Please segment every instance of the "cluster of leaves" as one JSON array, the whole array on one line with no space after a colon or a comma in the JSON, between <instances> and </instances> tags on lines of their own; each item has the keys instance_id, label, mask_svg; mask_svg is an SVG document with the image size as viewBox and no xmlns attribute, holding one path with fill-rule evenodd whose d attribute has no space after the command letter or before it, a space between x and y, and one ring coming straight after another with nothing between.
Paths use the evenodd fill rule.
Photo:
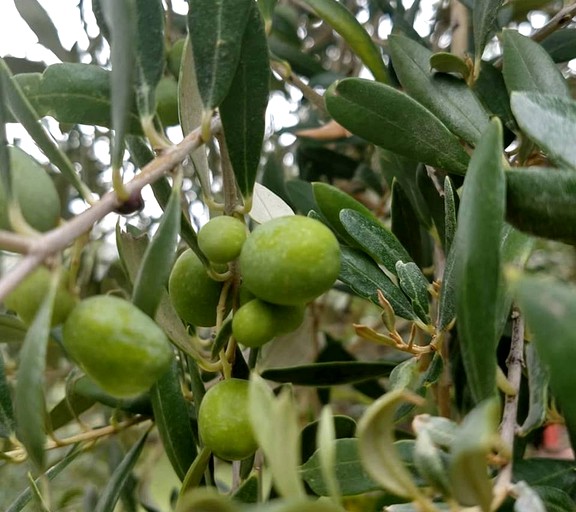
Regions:
<instances>
[{"instance_id":1,"label":"cluster of leaves","mask_svg":"<svg viewBox=\"0 0 576 512\"><path fill-rule=\"evenodd\" d=\"M406 10L401 1L373 0L367 8L334 0L303 0L297 3L268 0L188 0L188 16L178 16L155 0L93 0L93 11L102 35L110 45L110 69L95 63L65 62L14 75L5 60L0 60L0 163L7 218L16 233L0 232L0 248L24 254L19 268L32 268L56 253L69 268L73 288L90 269L95 254L83 233L114 208L124 213L138 208L140 188L149 182L164 213L152 238L132 228L115 230L119 262L80 291L84 297L116 288L163 328L177 352L173 366L148 393L135 399L119 400L104 393L85 376L72 375L58 404L45 406L47 355L60 344L61 332L49 326L58 281L56 277L29 327L8 311L0 316L0 341L10 347L0 359L0 431L4 456L10 463L28 458L38 476L7 510L22 510L32 498L48 511L46 485L89 448L94 439L152 423L180 483L175 510L381 510L453 510L469 506L506 511L575 510L574 461L529 458L529 445L545 424L564 418L572 445L576 447L576 407L571 395L575 382L570 369L575 353L576 287L523 272L538 237L576 245L576 153L570 142L576 137L576 103L559 66L576 56L576 29L567 26L576 10L566 5L547 27L527 38L512 27L527 17L526 2L490 0L467 1L460 22L471 34L469 47L446 54L433 45L447 29L440 6L433 34L423 39L414 28L421 2ZM341 244L341 270L334 294L377 314L377 324L360 319L353 325L357 345L377 347L384 358L357 358L342 340L320 335L320 308L313 308L303 331L243 353L231 337L230 324L220 320L205 340L182 323L170 303L165 287L180 243L201 257L187 202L182 210L183 180L195 176L194 189L209 210L248 216L257 223L293 211L321 220L335 232ZM13 182L4 126L11 121L20 123L76 196L92 204L87 212L58 227L34 228ZM250 416L260 453L231 467L211 456L199 440L196 416L207 383L220 373L250 380ZM92 188L40 121L47 115L64 124L110 128L113 193L95 201ZM303 90L297 145L293 149L300 176L287 178L281 162L286 151L273 133L269 150L264 155L265 113L271 86L285 93L290 83ZM124 456L90 510L112 511L121 497L127 510L136 510L133 469L150 444L147 430ZM81 415L101 404L117 419L107 426L46 443L47 434L74 427ZM332 414L342 385L370 404L359 414ZM311 420L294 397L310 387L323 407ZM60 48L46 16L41 41L64 61L78 58ZM179 117L162 115L160 97L166 89L174 92ZM140 173L131 183L122 183L125 149ZM186 139L173 146L164 127L178 122ZM318 352L304 363L295 353L322 338ZM47 455L46 447L76 445L55 463ZM370 36L384 21L393 27L384 45ZM532 0L529 7L556 13L554 1ZM287 353L280 364L269 364L275 350ZM11 374L14 353L19 353L15 386ZM375 79L355 78L364 67ZM360 10L369 17L365 27L357 19ZM263 379L280 385L276 396ZM3 293L10 283L8 274L0 283ZM42 14L38 3L21 1ZM182 27L180 42L170 31ZM158 510L141 498L146 510ZM321 304L331 308L330 295Z\"/></svg>"}]
</instances>

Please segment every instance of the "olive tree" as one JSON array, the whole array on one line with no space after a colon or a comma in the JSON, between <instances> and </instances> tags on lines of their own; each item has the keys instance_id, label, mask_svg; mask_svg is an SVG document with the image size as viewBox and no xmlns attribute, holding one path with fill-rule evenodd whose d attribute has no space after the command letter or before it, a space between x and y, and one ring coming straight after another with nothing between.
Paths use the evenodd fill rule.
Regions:
<instances>
[{"instance_id":1,"label":"olive tree","mask_svg":"<svg viewBox=\"0 0 576 512\"><path fill-rule=\"evenodd\" d=\"M52 20L35 0L15 3L22 17L61 62L49 65L8 57L0 60L0 239L3 269L0 285L0 440L3 479L26 474L0 501L11 512L34 506L40 510L256 511L339 510L442 511L475 507L483 511L575 510L575 461L533 456L546 425L564 422L572 447L576 446L575 378L571 368L576 358L576 287L568 282L576 241L576 111L570 60L576 58L575 3L546 0L468 0L440 2L377 0L188 0L186 15L161 0L93 0L91 8L80 2L81 20L95 19L99 30L86 30L88 43L62 49ZM15 122L26 131L30 140L9 143ZM89 475L75 480L73 467L90 467ZM162 499L153 489L159 485L168 490ZM549 262L559 256L565 269Z\"/></svg>"}]
</instances>

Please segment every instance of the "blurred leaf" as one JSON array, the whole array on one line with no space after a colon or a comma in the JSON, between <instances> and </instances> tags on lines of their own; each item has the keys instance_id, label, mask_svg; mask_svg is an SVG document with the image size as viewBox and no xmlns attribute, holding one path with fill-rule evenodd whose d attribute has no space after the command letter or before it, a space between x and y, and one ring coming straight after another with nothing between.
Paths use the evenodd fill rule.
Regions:
<instances>
[{"instance_id":1,"label":"blurred leaf","mask_svg":"<svg viewBox=\"0 0 576 512\"><path fill-rule=\"evenodd\" d=\"M397 262L411 262L412 259L393 233L371 214L367 215L356 210L346 208L340 211L340 222L350 237L354 239L359 247L369 255L378 263L382 265L392 274L397 275Z\"/></svg>"},{"instance_id":2,"label":"blurred leaf","mask_svg":"<svg viewBox=\"0 0 576 512\"><path fill-rule=\"evenodd\" d=\"M425 428L417 434L414 450L414 461L416 468L422 477L434 488L440 492L445 497L451 497L451 484L447 474L447 470L446 465L442 457L442 452L433 442L430 433Z\"/></svg>"},{"instance_id":3,"label":"blurred leaf","mask_svg":"<svg viewBox=\"0 0 576 512\"><path fill-rule=\"evenodd\" d=\"M110 83L111 101L111 126L114 131L111 152L111 163L114 170L122 167L124 151L124 139L128 128L130 111L133 98L134 54L134 43L136 31L135 0L101 0L104 17L110 31L111 61Z\"/></svg>"},{"instance_id":4,"label":"blurred leaf","mask_svg":"<svg viewBox=\"0 0 576 512\"><path fill-rule=\"evenodd\" d=\"M7 55L3 58L6 63L11 71L14 75L27 74L41 74L46 68L46 64L42 62L37 61L33 61L23 58L22 58Z\"/></svg>"},{"instance_id":5,"label":"blurred leaf","mask_svg":"<svg viewBox=\"0 0 576 512\"><path fill-rule=\"evenodd\" d=\"M428 323L430 320L428 315L429 305L429 296L428 292L429 282L415 263L411 262L405 263L399 260L396 264L396 268L400 287L410 300L415 311L423 322Z\"/></svg>"},{"instance_id":6,"label":"blurred leaf","mask_svg":"<svg viewBox=\"0 0 576 512\"><path fill-rule=\"evenodd\" d=\"M312 77L326 71L319 60L314 56L307 53L302 49L300 43L295 44L280 37L277 32L273 30L268 40L268 44L272 55L289 63L294 72L308 77Z\"/></svg>"},{"instance_id":7,"label":"blurred leaf","mask_svg":"<svg viewBox=\"0 0 576 512\"><path fill-rule=\"evenodd\" d=\"M431 54L429 61L430 68L442 73L452 73L460 75L465 80L467 80L471 70L463 59L454 54L447 52L439 52Z\"/></svg>"},{"instance_id":8,"label":"blurred leaf","mask_svg":"<svg viewBox=\"0 0 576 512\"><path fill-rule=\"evenodd\" d=\"M433 74L430 68L431 51L414 41L404 36L392 35L389 39L389 45L395 71L405 91L413 98L435 115L451 132L474 146L489 123L488 115L474 93L469 88L465 82L453 76L444 74Z\"/></svg>"},{"instance_id":9,"label":"blurred leaf","mask_svg":"<svg viewBox=\"0 0 576 512\"><path fill-rule=\"evenodd\" d=\"M149 432L146 432L137 443L134 444L112 474L100 496L93 512L113 512L117 502L126 483L131 474L133 468L141 453L147 438Z\"/></svg>"},{"instance_id":10,"label":"blurred leaf","mask_svg":"<svg viewBox=\"0 0 576 512\"><path fill-rule=\"evenodd\" d=\"M514 512L547 512L548 509L545 506L538 493L526 483L521 481L514 486L514 492L516 496L516 500L514 506Z\"/></svg>"},{"instance_id":11,"label":"blurred leaf","mask_svg":"<svg viewBox=\"0 0 576 512\"><path fill-rule=\"evenodd\" d=\"M337 439L334 443L336 460L333 468L341 491L343 496L352 496L382 489L380 485L374 482L368 475L364 469L358 451L358 440L353 438L346 439ZM315 494L322 496L329 496L329 491L322 474L320 463L320 454L317 450L300 469L300 473L304 481L308 484Z\"/></svg>"},{"instance_id":12,"label":"blurred leaf","mask_svg":"<svg viewBox=\"0 0 576 512\"><path fill-rule=\"evenodd\" d=\"M233 495L234 500L243 503L250 504L258 502L259 486L260 484L258 475L251 475L250 477L243 481Z\"/></svg>"},{"instance_id":13,"label":"blurred leaf","mask_svg":"<svg viewBox=\"0 0 576 512\"><path fill-rule=\"evenodd\" d=\"M380 362L339 361L319 362L307 365L279 368L268 368L262 372L262 378L282 383L291 383L296 385L320 387L325 386L331 386L355 383L389 375L391 371L397 363L384 361Z\"/></svg>"},{"instance_id":14,"label":"blurred leaf","mask_svg":"<svg viewBox=\"0 0 576 512\"><path fill-rule=\"evenodd\" d=\"M230 498L219 493L217 489L209 487L203 487L201 488L196 488L186 493L178 502L175 512L239 512L238 507Z\"/></svg>"},{"instance_id":15,"label":"blurred leaf","mask_svg":"<svg viewBox=\"0 0 576 512\"><path fill-rule=\"evenodd\" d=\"M242 48L242 40L253 4L253 0L188 0L188 27L191 40L198 86L205 110L211 110L219 106L228 93L236 72Z\"/></svg>"},{"instance_id":16,"label":"blurred leaf","mask_svg":"<svg viewBox=\"0 0 576 512\"><path fill-rule=\"evenodd\" d=\"M305 181L298 179L291 179L286 182L286 189L290 199L290 203L295 207L296 211L307 216L310 210L319 210L315 200L313 188L311 184Z\"/></svg>"},{"instance_id":17,"label":"blurred leaf","mask_svg":"<svg viewBox=\"0 0 576 512\"><path fill-rule=\"evenodd\" d=\"M504 2L501 0L475 0L474 3L472 17L472 22L474 39L475 61L479 63L486 45L491 37L497 29L497 17L498 11Z\"/></svg>"},{"instance_id":18,"label":"blurred leaf","mask_svg":"<svg viewBox=\"0 0 576 512\"><path fill-rule=\"evenodd\" d=\"M350 11L342 4L334 0L304 0L304 3L310 6L317 15L326 22L337 32L338 32L364 64L372 73L376 80L385 83L389 83L390 79L379 48L375 44L370 36Z\"/></svg>"},{"instance_id":19,"label":"blurred leaf","mask_svg":"<svg viewBox=\"0 0 576 512\"><path fill-rule=\"evenodd\" d=\"M323 480L326 483L329 495L334 502L338 503L341 497L341 490L335 469L337 454L335 445L336 439L334 419L331 406L326 404L321 411L317 431L317 443L318 448L317 452L319 457L320 468Z\"/></svg>"},{"instance_id":20,"label":"blurred leaf","mask_svg":"<svg viewBox=\"0 0 576 512\"><path fill-rule=\"evenodd\" d=\"M154 318L163 293L166 291L166 287L173 263L176 255L180 228L180 192L181 188L180 183L175 183L168 203L157 231L146 249L137 275L133 281L134 286L132 296L132 302L149 316Z\"/></svg>"},{"instance_id":21,"label":"blurred leaf","mask_svg":"<svg viewBox=\"0 0 576 512\"><path fill-rule=\"evenodd\" d=\"M378 300L377 291L381 290L386 298L389 302L397 315L408 320L415 320L417 317L405 295L399 289L378 266L374 261L363 253L354 249L342 246L341 249L341 267L339 279L346 284L359 296L369 300L378 305Z\"/></svg>"},{"instance_id":22,"label":"blurred leaf","mask_svg":"<svg viewBox=\"0 0 576 512\"><path fill-rule=\"evenodd\" d=\"M576 403L573 398L573 391L576 385L572 366L576 353L576 292L576 288L552 280L526 276L512 282L515 297L525 317L527 326L533 335L538 355L549 372L551 389L559 404L566 422L572 446L576 446Z\"/></svg>"},{"instance_id":23,"label":"blurred leaf","mask_svg":"<svg viewBox=\"0 0 576 512\"><path fill-rule=\"evenodd\" d=\"M208 468L209 463L212 459L212 452L204 446L198 453L190 465L182 482L182 485L179 491L179 499L176 509L183 497L191 490L200 486Z\"/></svg>"},{"instance_id":24,"label":"blurred leaf","mask_svg":"<svg viewBox=\"0 0 576 512\"><path fill-rule=\"evenodd\" d=\"M29 458L37 470L43 471L45 464L44 444L45 440L45 417L44 374L46 363L47 346L50 332L50 325L54 303L59 281L59 271L52 276L50 286L28 330L20 352L20 360L18 369L14 401L15 407L16 433L25 448Z\"/></svg>"},{"instance_id":25,"label":"blurred leaf","mask_svg":"<svg viewBox=\"0 0 576 512\"><path fill-rule=\"evenodd\" d=\"M183 396L176 363L173 363L172 367L152 388L150 392L153 406L155 422L165 451L178 477L183 480L197 453L194 436L188 411L188 405Z\"/></svg>"},{"instance_id":26,"label":"blurred leaf","mask_svg":"<svg viewBox=\"0 0 576 512\"><path fill-rule=\"evenodd\" d=\"M7 438L14 432L15 422L11 390L6 379L4 358L0 352L0 438Z\"/></svg>"},{"instance_id":27,"label":"blurred leaf","mask_svg":"<svg viewBox=\"0 0 576 512\"><path fill-rule=\"evenodd\" d=\"M540 42L541 46L546 50L554 62L558 63L567 62L575 58L576 58L576 29L572 28L564 28L554 32Z\"/></svg>"},{"instance_id":28,"label":"blurred leaf","mask_svg":"<svg viewBox=\"0 0 576 512\"><path fill-rule=\"evenodd\" d=\"M266 458L276 490L284 497L301 498L305 496L304 488L298 472L300 451L299 446L299 440L298 415L291 392L288 388L283 389L278 397L275 397L271 390L262 378L253 373L250 380L249 395L249 412L256 439ZM278 432L283 434L283 443L278 443Z\"/></svg>"},{"instance_id":29,"label":"blurred leaf","mask_svg":"<svg viewBox=\"0 0 576 512\"><path fill-rule=\"evenodd\" d=\"M161 0L135 0L134 6L136 14L135 54L137 65L136 96L140 117L152 117L156 109L155 91L163 73L165 63L164 48L164 10Z\"/></svg>"},{"instance_id":30,"label":"blurred leaf","mask_svg":"<svg viewBox=\"0 0 576 512\"><path fill-rule=\"evenodd\" d=\"M457 139L440 120L428 110L407 95L389 86L358 78L349 78L334 83L325 93L326 106L333 118L351 132L377 145L413 159L460 174L465 173L469 158Z\"/></svg>"},{"instance_id":31,"label":"blurred leaf","mask_svg":"<svg viewBox=\"0 0 576 512\"><path fill-rule=\"evenodd\" d=\"M421 431L425 430L430 436L431 441L438 446L449 449L453 443L459 428L459 425L454 421L444 417L438 416L432 416L428 414L419 414L414 419L411 426L418 436Z\"/></svg>"},{"instance_id":32,"label":"blurred leaf","mask_svg":"<svg viewBox=\"0 0 576 512\"><path fill-rule=\"evenodd\" d=\"M26 325L18 318L14 315L0 314L0 343L19 343L23 341L25 337L27 329Z\"/></svg>"},{"instance_id":33,"label":"blurred leaf","mask_svg":"<svg viewBox=\"0 0 576 512\"><path fill-rule=\"evenodd\" d=\"M421 495L419 491L399 456L394 445L394 416L397 406L403 401L408 400L413 401L415 397L404 390L395 390L384 395L368 407L358 423L358 450L364 467L369 476L385 489L398 496L415 499Z\"/></svg>"},{"instance_id":34,"label":"blurred leaf","mask_svg":"<svg viewBox=\"0 0 576 512\"><path fill-rule=\"evenodd\" d=\"M562 490L554 487L546 486L533 486L531 490L535 491L540 498L544 508L542 509L548 512L574 512L576 509L576 505L574 499L569 494ZM533 509L525 509L531 512Z\"/></svg>"},{"instance_id":35,"label":"blurred leaf","mask_svg":"<svg viewBox=\"0 0 576 512\"><path fill-rule=\"evenodd\" d=\"M256 222L261 224L275 218L290 215L294 215L294 213L288 204L285 203L281 198L259 183L256 183L254 187L252 206L249 213L250 217Z\"/></svg>"},{"instance_id":36,"label":"blurred leaf","mask_svg":"<svg viewBox=\"0 0 576 512\"><path fill-rule=\"evenodd\" d=\"M263 21L256 5L253 1L252 6L242 41L238 65L228 93L222 102L219 109L229 155L240 192L246 200L251 197L260 160L265 129L265 116L268 101L270 76L268 50Z\"/></svg>"},{"instance_id":37,"label":"blurred leaf","mask_svg":"<svg viewBox=\"0 0 576 512\"><path fill-rule=\"evenodd\" d=\"M500 246L503 226L505 203L505 179L502 167L502 126L496 117L480 140L472 156L466 177L458 217L458 225L455 242L456 256L456 304L459 340L469 388L476 403L494 394L496 380L496 348L498 341L496 326L498 315L496 307L500 276Z\"/></svg>"},{"instance_id":38,"label":"blurred leaf","mask_svg":"<svg viewBox=\"0 0 576 512\"><path fill-rule=\"evenodd\" d=\"M562 96L569 98L570 94L565 79L548 54L539 44L513 30L508 29L503 31L503 75L509 92L518 91L531 91Z\"/></svg>"},{"instance_id":39,"label":"blurred leaf","mask_svg":"<svg viewBox=\"0 0 576 512\"><path fill-rule=\"evenodd\" d=\"M88 397L77 394L72 390L67 389L66 396L51 409L47 421L47 428L50 430L55 431L75 420L84 412L94 405L98 401L93 397Z\"/></svg>"},{"instance_id":40,"label":"blurred leaf","mask_svg":"<svg viewBox=\"0 0 576 512\"><path fill-rule=\"evenodd\" d=\"M479 506L483 512L489 512L492 499L492 483L488 472L487 457L494 447L500 418L500 406L498 397L494 397L481 402L466 416L457 433L451 449L449 465L449 476L451 481L454 498L463 506Z\"/></svg>"},{"instance_id":41,"label":"blurred leaf","mask_svg":"<svg viewBox=\"0 0 576 512\"><path fill-rule=\"evenodd\" d=\"M529 392L529 404L528 413L518 431L518 436L526 436L535 429L540 427L544 424L546 420L548 401L548 389L550 377L537 352L534 343L528 343L525 348L525 364L528 382Z\"/></svg>"},{"instance_id":42,"label":"blurred leaf","mask_svg":"<svg viewBox=\"0 0 576 512\"><path fill-rule=\"evenodd\" d=\"M576 170L576 150L571 144L565 144L565 140L570 140L576 133L576 101L559 97L534 93L513 93L511 100L512 108L520 126L532 140L539 144L552 160L557 162L561 165L567 165Z\"/></svg>"},{"instance_id":43,"label":"blurred leaf","mask_svg":"<svg viewBox=\"0 0 576 512\"><path fill-rule=\"evenodd\" d=\"M307 424L301 431L301 459L307 462L317 449L317 434L319 425L319 421L314 421ZM356 422L351 417L342 415L335 415L333 416L336 440L346 438L351 438L355 437L356 429Z\"/></svg>"},{"instance_id":44,"label":"blurred leaf","mask_svg":"<svg viewBox=\"0 0 576 512\"><path fill-rule=\"evenodd\" d=\"M38 42L54 53L60 60L64 61L71 60L72 53L64 49L62 45L56 28L50 17L40 3L36 0L17 0L14 4L20 15L28 25L38 38Z\"/></svg>"}]
</instances>

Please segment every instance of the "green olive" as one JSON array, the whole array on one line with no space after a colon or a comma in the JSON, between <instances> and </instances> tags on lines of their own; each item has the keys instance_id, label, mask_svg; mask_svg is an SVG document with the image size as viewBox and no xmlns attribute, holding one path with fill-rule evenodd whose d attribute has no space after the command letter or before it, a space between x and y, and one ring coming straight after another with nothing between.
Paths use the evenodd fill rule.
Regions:
<instances>
[{"instance_id":1,"label":"green olive","mask_svg":"<svg viewBox=\"0 0 576 512\"><path fill-rule=\"evenodd\" d=\"M161 78L156 88L156 107L157 113L161 121L164 126L173 126L179 124L178 95L178 85L175 79L169 76L166 76Z\"/></svg>"},{"instance_id":2,"label":"green olive","mask_svg":"<svg viewBox=\"0 0 576 512\"><path fill-rule=\"evenodd\" d=\"M201 228L198 234L198 244L203 253L211 262L218 263L227 263L237 258L240 254L243 245L246 239L246 228L243 222L234 217L222 215L218 217L213 218Z\"/></svg>"}]
</instances>

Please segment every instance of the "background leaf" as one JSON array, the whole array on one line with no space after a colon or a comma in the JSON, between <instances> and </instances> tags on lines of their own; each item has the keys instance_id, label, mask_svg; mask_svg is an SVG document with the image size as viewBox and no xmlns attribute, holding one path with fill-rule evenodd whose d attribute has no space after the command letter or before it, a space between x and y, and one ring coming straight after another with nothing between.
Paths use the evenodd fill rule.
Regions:
<instances>
[{"instance_id":1,"label":"background leaf","mask_svg":"<svg viewBox=\"0 0 576 512\"><path fill-rule=\"evenodd\" d=\"M13 405L12 404L12 397L10 388L6 379L4 359L0 352L0 437L5 438L9 437L13 433L15 425Z\"/></svg>"},{"instance_id":2,"label":"background leaf","mask_svg":"<svg viewBox=\"0 0 576 512\"><path fill-rule=\"evenodd\" d=\"M497 28L497 17L498 11L503 4L503 0L475 0L473 7L472 21L474 40L475 59L478 64L481 60L484 49L488 41Z\"/></svg>"},{"instance_id":3,"label":"background leaf","mask_svg":"<svg viewBox=\"0 0 576 512\"><path fill-rule=\"evenodd\" d=\"M554 62L558 63L562 62L566 62L576 57L576 29L572 28L566 28L555 31L543 40L541 42L542 47L546 50Z\"/></svg>"}]
</instances>

